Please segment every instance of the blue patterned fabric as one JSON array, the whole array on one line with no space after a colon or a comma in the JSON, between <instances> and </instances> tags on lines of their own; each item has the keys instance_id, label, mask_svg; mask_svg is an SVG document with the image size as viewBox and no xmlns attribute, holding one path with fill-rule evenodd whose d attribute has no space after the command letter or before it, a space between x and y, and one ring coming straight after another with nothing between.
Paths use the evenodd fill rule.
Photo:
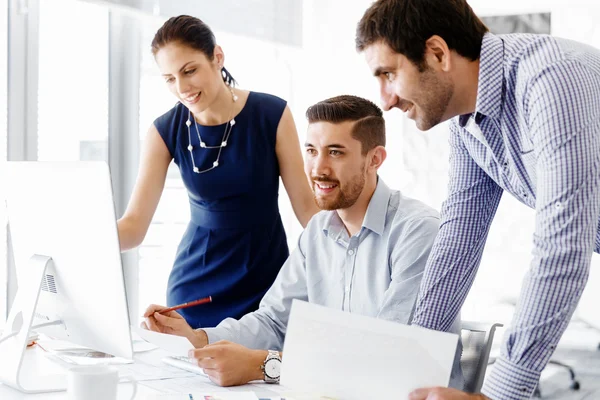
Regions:
<instances>
[{"instance_id":1,"label":"blue patterned fabric","mask_svg":"<svg viewBox=\"0 0 600 400\"><path fill-rule=\"evenodd\" d=\"M600 51L583 44L542 35L518 34L498 36L486 33L482 43L476 113L458 117L451 122L449 195L442 208L442 224L425 272L413 323L434 329L447 330L463 304L477 271L490 225L504 190L536 211L535 230L531 263L511 325L503 341L500 355L482 389L493 400L530 398L540 376L568 323L587 281L592 253L599 250L598 224L600 213Z\"/></svg>"},{"instance_id":2,"label":"blue patterned fabric","mask_svg":"<svg viewBox=\"0 0 600 400\"><path fill-rule=\"evenodd\" d=\"M286 238L278 208L279 170L275 148L277 128L287 102L274 96L251 91L245 106L237 116L226 146L222 150L218 167L203 174L194 174L190 153L187 148L190 143L187 128L188 110L180 103L158 119L154 123L180 170L183 181L188 191L191 213L191 220L180 243L168 284L167 302L170 306L209 296L213 297L212 303L179 310L193 328L215 326L227 317L240 318L247 313L257 309L261 299L275 279L281 267L289 255ZM191 143L194 147L193 154L196 166L201 170L211 167L220 149L201 149L194 125L191 125ZM198 126L202 139L209 146L219 146L224 134L225 124L214 126Z\"/></svg>"}]
</instances>

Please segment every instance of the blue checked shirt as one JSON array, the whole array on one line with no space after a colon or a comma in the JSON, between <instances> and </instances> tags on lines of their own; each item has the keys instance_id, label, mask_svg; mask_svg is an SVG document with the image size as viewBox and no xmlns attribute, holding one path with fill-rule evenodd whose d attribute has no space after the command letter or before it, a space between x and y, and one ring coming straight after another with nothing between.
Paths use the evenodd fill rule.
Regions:
<instances>
[{"instance_id":1,"label":"blue checked shirt","mask_svg":"<svg viewBox=\"0 0 600 400\"><path fill-rule=\"evenodd\" d=\"M592 253L599 248L598 230L600 210L600 51L586 45L549 36L520 34L498 36L486 34L482 42L476 112L458 117L451 122L449 195L441 210L442 224L425 271L413 323L434 329L447 330L459 311L475 277L489 229L503 192L507 191L524 204L536 210L532 258L512 323L503 341L501 353L481 391L494 400L523 399L530 398L540 376L568 323L587 281Z\"/></svg>"}]
</instances>

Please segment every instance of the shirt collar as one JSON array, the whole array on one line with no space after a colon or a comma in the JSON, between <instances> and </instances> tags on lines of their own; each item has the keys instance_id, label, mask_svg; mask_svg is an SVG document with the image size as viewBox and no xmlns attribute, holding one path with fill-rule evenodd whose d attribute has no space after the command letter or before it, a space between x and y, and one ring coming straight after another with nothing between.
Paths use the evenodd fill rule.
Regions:
<instances>
[{"instance_id":1,"label":"shirt collar","mask_svg":"<svg viewBox=\"0 0 600 400\"><path fill-rule=\"evenodd\" d=\"M380 177L378 177L378 183L369 203L363 222L362 227L370 230L379 235L382 235L385 227L385 221L388 209L389 199L392 193L391 189L386 185ZM332 237L335 241L339 238L341 234L345 232L345 228L337 212L335 211L330 211L329 215L325 222L323 229L324 235Z\"/></svg>"},{"instance_id":2,"label":"shirt collar","mask_svg":"<svg viewBox=\"0 0 600 400\"><path fill-rule=\"evenodd\" d=\"M365 228L370 230L379 235L383 234L388 207L389 199L392 193L389 187L385 184L381 178L379 178L375 191L369 203L365 217L362 226Z\"/></svg>"},{"instance_id":3,"label":"shirt collar","mask_svg":"<svg viewBox=\"0 0 600 400\"><path fill-rule=\"evenodd\" d=\"M475 122L479 123L483 116L498 119L501 114L503 97L504 81L503 67L504 61L504 43L500 37L488 32L484 36L482 42L480 57L477 98L476 103ZM465 126L472 114L460 115L458 122L461 127Z\"/></svg>"}]
</instances>

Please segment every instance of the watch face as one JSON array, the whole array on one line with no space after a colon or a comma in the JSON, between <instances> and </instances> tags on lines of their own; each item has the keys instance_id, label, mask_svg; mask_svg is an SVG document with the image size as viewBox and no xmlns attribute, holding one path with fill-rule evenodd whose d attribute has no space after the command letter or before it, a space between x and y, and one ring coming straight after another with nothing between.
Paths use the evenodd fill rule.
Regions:
<instances>
[{"instance_id":1,"label":"watch face","mask_svg":"<svg viewBox=\"0 0 600 400\"><path fill-rule=\"evenodd\" d=\"M281 362L277 359L269 359L265 364L265 365L264 369L265 375L272 379L278 379L280 376L280 366Z\"/></svg>"}]
</instances>

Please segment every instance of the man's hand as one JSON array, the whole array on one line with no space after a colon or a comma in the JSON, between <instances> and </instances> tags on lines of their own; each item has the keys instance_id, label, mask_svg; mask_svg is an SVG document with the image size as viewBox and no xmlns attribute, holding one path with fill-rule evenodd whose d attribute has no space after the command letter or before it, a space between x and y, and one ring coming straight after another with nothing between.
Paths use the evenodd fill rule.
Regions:
<instances>
[{"instance_id":1,"label":"man's hand","mask_svg":"<svg viewBox=\"0 0 600 400\"><path fill-rule=\"evenodd\" d=\"M431 387L429 388L423 388L415 390L409 394L409 400L491 400L482 394L470 394L455 389L438 387Z\"/></svg>"},{"instance_id":2,"label":"man's hand","mask_svg":"<svg viewBox=\"0 0 600 400\"><path fill-rule=\"evenodd\" d=\"M265 377L261 367L268 354L267 350L252 350L238 344L226 341L220 341L213 344L207 345L203 348L190 351L189 357L196 359L197 363L209 377L211 381L220 386L232 386L245 384L253 380L261 380Z\"/></svg>"},{"instance_id":3,"label":"man's hand","mask_svg":"<svg viewBox=\"0 0 600 400\"><path fill-rule=\"evenodd\" d=\"M152 304L148 307L144 313L145 321L141 323L141 327L145 329L157 332L181 336L185 337L196 347L202 347L208 343L208 339L204 331L197 331L193 330L183 317L175 311L171 311L165 314L161 314L158 312L167 308L167 307Z\"/></svg>"}]
</instances>

